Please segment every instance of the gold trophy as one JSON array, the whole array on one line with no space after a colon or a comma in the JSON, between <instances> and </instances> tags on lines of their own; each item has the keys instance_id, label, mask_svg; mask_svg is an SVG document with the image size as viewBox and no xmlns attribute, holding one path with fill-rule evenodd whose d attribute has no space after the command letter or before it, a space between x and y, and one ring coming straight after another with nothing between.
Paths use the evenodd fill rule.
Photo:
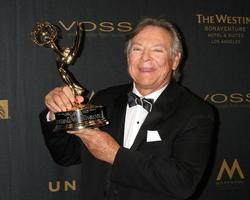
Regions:
<instances>
[{"instance_id":1,"label":"gold trophy","mask_svg":"<svg viewBox=\"0 0 250 200\"><path fill-rule=\"evenodd\" d=\"M76 29L76 34L74 43L72 47L60 48L57 43L58 39L58 31L57 27L53 25L50 22L47 21L43 22L37 22L33 28L31 34L31 38L34 43L39 46L53 49L57 56L56 62L58 71L62 78L65 84L67 84L75 96L83 95L88 91L78 83L73 76L68 70L68 66L73 64L77 58L82 38L82 32L79 25L78 21L75 21ZM106 125L109 123L104 116L103 106L99 105L93 105L88 103L82 104L74 103L73 109L65 112L61 112L55 113L56 119L56 125L54 131L58 131L62 130L67 131L73 131L82 129L87 127L94 128ZM86 96L84 99L87 100Z\"/></svg>"}]
</instances>

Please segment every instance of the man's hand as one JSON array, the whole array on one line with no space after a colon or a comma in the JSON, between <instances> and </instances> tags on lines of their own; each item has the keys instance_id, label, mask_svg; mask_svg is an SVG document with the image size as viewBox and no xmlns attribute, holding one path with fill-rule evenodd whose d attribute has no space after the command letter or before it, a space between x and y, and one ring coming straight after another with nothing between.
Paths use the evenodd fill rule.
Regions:
<instances>
[{"instance_id":1,"label":"man's hand","mask_svg":"<svg viewBox=\"0 0 250 200\"><path fill-rule=\"evenodd\" d=\"M98 159L105 161L111 164L113 164L116 155L120 146L113 137L112 138L109 134L98 129L91 129L85 128L87 129L82 129L78 131L71 131L68 133L78 136L82 141L91 153L93 155Z\"/></svg>"},{"instance_id":2,"label":"man's hand","mask_svg":"<svg viewBox=\"0 0 250 200\"><path fill-rule=\"evenodd\" d=\"M82 96L77 96L75 97L72 92L68 86L64 86L62 87L58 87L50 91L45 97L45 104L50 111L49 115L50 120L54 120L55 118L55 114L53 113L60 112L64 112L72 109L73 103L80 103L84 100Z\"/></svg>"}]
</instances>

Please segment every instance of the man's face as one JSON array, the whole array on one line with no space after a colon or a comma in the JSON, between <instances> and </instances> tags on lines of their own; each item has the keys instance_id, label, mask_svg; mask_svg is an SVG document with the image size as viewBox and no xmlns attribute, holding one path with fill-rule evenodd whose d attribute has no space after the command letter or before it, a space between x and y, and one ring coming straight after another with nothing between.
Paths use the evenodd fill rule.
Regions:
<instances>
[{"instance_id":1,"label":"man's face","mask_svg":"<svg viewBox=\"0 0 250 200\"><path fill-rule=\"evenodd\" d=\"M172 72L178 65L180 58L180 54L176 55L175 58L171 57L171 37L169 33L161 27L153 26L145 26L131 41L131 45L128 54L128 71L135 83L136 87L139 91L144 96L153 92L161 88L170 81Z\"/></svg>"}]
</instances>

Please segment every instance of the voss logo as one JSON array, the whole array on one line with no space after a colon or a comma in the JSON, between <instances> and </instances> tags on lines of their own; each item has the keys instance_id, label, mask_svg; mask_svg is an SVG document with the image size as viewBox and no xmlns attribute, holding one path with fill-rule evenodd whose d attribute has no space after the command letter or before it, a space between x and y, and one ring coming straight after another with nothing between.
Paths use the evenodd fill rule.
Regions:
<instances>
[{"instance_id":1,"label":"voss logo","mask_svg":"<svg viewBox=\"0 0 250 200\"><path fill-rule=\"evenodd\" d=\"M81 21L79 22L80 28L81 30L87 32L101 32L105 33L114 32L119 32L124 33L129 32L133 29L132 27L132 23L127 21L114 22L112 21L103 21L99 22L91 21ZM74 29L75 22L73 21L72 23L68 24L60 20L59 23L63 30L67 31L67 32L72 30L73 29Z\"/></svg>"}]
</instances>

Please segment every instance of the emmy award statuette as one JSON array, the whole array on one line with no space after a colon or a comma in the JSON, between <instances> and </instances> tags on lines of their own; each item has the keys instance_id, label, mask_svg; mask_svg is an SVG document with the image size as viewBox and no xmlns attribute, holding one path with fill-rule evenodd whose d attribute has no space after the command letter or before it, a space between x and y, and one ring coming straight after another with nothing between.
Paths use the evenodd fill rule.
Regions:
<instances>
[{"instance_id":1,"label":"emmy award statuette","mask_svg":"<svg viewBox=\"0 0 250 200\"><path fill-rule=\"evenodd\" d=\"M78 51L80 47L82 36L82 32L80 29L79 23L75 20L76 30L75 40L72 47L60 48L58 44L58 31L57 27L53 25L49 22L45 21L46 22L37 22L33 28L31 34L31 39L36 45L52 49L56 53L57 57L56 62L57 68L61 77L66 85L68 85L72 92L75 96L80 95L84 95L87 90L78 83L73 76L68 70L68 66L74 63L78 55ZM109 122L105 118L103 108L103 106L99 105L93 105L89 103L82 104L74 103L73 109L65 112L61 112L55 113L56 119L56 125L54 131L62 131L60 130L68 131L72 131L79 130L85 128L94 128L107 125Z\"/></svg>"}]
</instances>

